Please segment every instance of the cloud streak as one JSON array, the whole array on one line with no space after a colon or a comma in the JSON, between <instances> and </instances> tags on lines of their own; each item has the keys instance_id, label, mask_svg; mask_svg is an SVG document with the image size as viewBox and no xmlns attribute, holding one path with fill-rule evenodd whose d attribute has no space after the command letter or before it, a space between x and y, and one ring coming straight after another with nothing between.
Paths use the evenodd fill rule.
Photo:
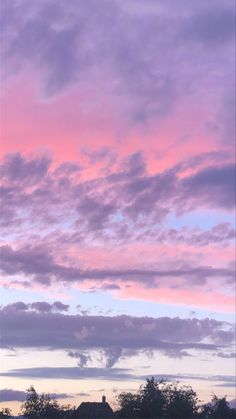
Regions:
<instances>
[{"instance_id":1,"label":"cloud streak","mask_svg":"<svg viewBox=\"0 0 236 419\"><path fill-rule=\"evenodd\" d=\"M10 389L8 388L4 388L6 389L0 389L0 400L1 402L18 401L22 401L22 402L26 399L27 393L23 391ZM50 396L55 398L58 399L65 399L71 397L71 395L64 393L50 393Z\"/></svg>"},{"instance_id":2,"label":"cloud streak","mask_svg":"<svg viewBox=\"0 0 236 419\"><path fill-rule=\"evenodd\" d=\"M82 369L75 367L64 367L60 368L52 367L46 368L30 368L10 370L9 372L0 374L1 376L30 378L61 379L78 380L91 379L121 381L127 380L138 381L154 376L157 379L161 379L173 381L180 381L189 382L189 380L199 380L208 382L212 384L214 382L216 387L218 386L231 387L235 386L235 377L228 375L208 375L186 374L154 374L151 376L146 375L144 376L133 374L130 369L114 368L110 369L98 368L92 368ZM62 394L62 398L66 398L66 395ZM60 394L59 395L55 395L57 399Z\"/></svg>"},{"instance_id":3,"label":"cloud streak","mask_svg":"<svg viewBox=\"0 0 236 419\"><path fill-rule=\"evenodd\" d=\"M43 249L38 247L34 249L26 248L15 250L8 246L1 246L1 267L2 271L5 275L18 274L23 274L27 277L33 275L35 280L49 286L51 281L55 278L65 283L76 282L80 283L86 280L100 281L109 280L115 280L141 282L145 281L147 287L160 284L163 278L180 278L184 282L188 281L191 283L197 282L199 284L203 284L210 278L219 277L223 278L227 281L233 282L234 278L234 269L219 269L208 266L183 266L178 268L160 269L102 269L89 269L85 270L75 267L64 266L56 263L53 258ZM51 306L43 305L40 310L51 310Z\"/></svg>"}]
</instances>

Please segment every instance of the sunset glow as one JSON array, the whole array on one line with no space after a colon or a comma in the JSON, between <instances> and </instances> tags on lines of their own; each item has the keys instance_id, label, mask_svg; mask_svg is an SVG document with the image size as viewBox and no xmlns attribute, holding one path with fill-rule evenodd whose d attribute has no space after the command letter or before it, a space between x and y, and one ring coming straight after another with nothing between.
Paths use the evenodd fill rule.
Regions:
<instances>
[{"instance_id":1,"label":"sunset glow","mask_svg":"<svg viewBox=\"0 0 236 419\"><path fill-rule=\"evenodd\" d=\"M1 350L2 354L1 391L9 390L1 401L1 406L10 406L16 414L22 401L17 391L24 392L32 383L38 390L60 395L62 402L77 405L83 400L101 400L101 388L114 407L117 392L137 389L145 376L169 377L194 386L204 401L208 401L212 392L234 399L234 382L235 262L235 131L234 31L235 5L233 0L157 0L74 0L62 2L54 0L2 0L1 21L2 44L1 103L1 264L2 307Z\"/></svg>"}]
</instances>

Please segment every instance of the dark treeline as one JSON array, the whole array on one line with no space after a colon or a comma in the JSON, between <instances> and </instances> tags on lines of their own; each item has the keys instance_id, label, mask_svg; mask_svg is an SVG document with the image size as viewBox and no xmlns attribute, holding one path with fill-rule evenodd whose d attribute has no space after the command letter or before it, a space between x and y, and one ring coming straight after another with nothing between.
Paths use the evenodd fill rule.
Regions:
<instances>
[{"instance_id":1,"label":"dark treeline","mask_svg":"<svg viewBox=\"0 0 236 419\"><path fill-rule=\"evenodd\" d=\"M152 378L146 380L145 385L142 385L136 393L123 392L117 396L118 407L113 416L114 418L127 419L131 418L136 419L165 419L189 419L193 418L206 419L228 419L236 417L236 410L231 408L225 397L219 398L214 395L209 403L205 404L201 403L196 393L191 386L186 386L179 383L172 383L168 381ZM78 408L67 405L60 405L55 398L47 394L38 394L32 385L27 391L27 395L26 400L22 403L21 414L27 419L82 419L78 412ZM0 418L12 419L12 415L10 409L4 408L0 413Z\"/></svg>"}]
</instances>

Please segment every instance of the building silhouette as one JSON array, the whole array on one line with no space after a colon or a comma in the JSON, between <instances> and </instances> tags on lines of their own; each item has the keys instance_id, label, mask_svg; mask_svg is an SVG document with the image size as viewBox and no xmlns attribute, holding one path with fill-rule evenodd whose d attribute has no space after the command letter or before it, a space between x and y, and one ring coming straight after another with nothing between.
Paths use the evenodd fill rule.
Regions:
<instances>
[{"instance_id":1,"label":"building silhouette","mask_svg":"<svg viewBox=\"0 0 236 419\"><path fill-rule=\"evenodd\" d=\"M78 418L83 419L112 419L114 416L113 410L110 406L106 401L106 397L102 395L102 402L82 402L78 408L77 410Z\"/></svg>"}]
</instances>

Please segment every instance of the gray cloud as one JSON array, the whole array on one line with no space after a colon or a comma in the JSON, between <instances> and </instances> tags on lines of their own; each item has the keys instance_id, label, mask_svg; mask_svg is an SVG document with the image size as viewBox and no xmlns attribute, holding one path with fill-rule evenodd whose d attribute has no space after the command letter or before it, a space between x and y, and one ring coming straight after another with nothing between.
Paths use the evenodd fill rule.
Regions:
<instances>
[{"instance_id":1,"label":"gray cloud","mask_svg":"<svg viewBox=\"0 0 236 419\"><path fill-rule=\"evenodd\" d=\"M222 383L218 385L223 386L231 386L235 385L235 377L232 375L211 375L191 374L162 374L164 375L158 374L154 374L154 377L158 378L162 378L173 381L179 380L183 380L188 382L190 380L197 380L213 382L222 381ZM143 379L147 378L143 375Z\"/></svg>"},{"instance_id":2,"label":"gray cloud","mask_svg":"<svg viewBox=\"0 0 236 419\"><path fill-rule=\"evenodd\" d=\"M187 197L191 190L198 196L199 193L201 196L202 203L209 203L211 207L217 205L221 208L223 204L225 208L233 208L235 204L236 176L236 172L235 166L234 164L221 167L209 167L183 180L183 186Z\"/></svg>"},{"instance_id":3,"label":"gray cloud","mask_svg":"<svg viewBox=\"0 0 236 419\"><path fill-rule=\"evenodd\" d=\"M46 302L36 302L31 304L31 308L34 309L38 311L45 312L49 312L53 309L52 308L51 304L50 304Z\"/></svg>"},{"instance_id":4,"label":"gray cloud","mask_svg":"<svg viewBox=\"0 0 236 419\"><path fill-rule=\"evenodd\" d=\"M40 180L46 176L50 165L51 161L48 157L44 156L38 156L27 160L19 153L15 153L13 154L8 154L5 158L4 164L0 165L0 171L1 177L9 180L14 183L20 181L22 183L26 182L28 186L40 182Z\"/></svg>"},{"instance_id":5,"label":"gray cloud","mask_svg":"<svg viewBox=\"0 0 236 419\"><path fill-rule=\"evenodd\" d=\"M236 383L234 382L224 382L220 384L215 385L218 387L227 387L232 388L236 389L235 388Z\"/></svg>"},{"instance_id":6,"label":"gray cloud","mask_svg":"<svg viewBox=\"0 0 236 419\"><path fill-rule=\"evenodd\" d=\"M0 400L1 402L16 401L24 401L27 393L25 391L15 390L6 388L4 389L0 389ZM53 397L57 399L65 399L71 397L71 395L64 393L50 393L51 397Z\"/></svg>"},{"instance_id":7,"label":"gray cloud","mask_svg":"<svg viewBox=\"0 0 236 419\"><path fill-rule=\"evenodd\" d=\"M55 367L43 367L41 368L26 368L10 370L9 372L0 373L0 376L30 378L61 379L80 380L89 379L96 379L117 381L132 380L142 381L153 376L157 379L163 379L173 381L183 381L188 383L191 380L199 380L211 383L215 382L215 386L226 387L231 387L235 386L235 377L228 375L208 375L186 374L163 374L141 375L133 374L131 369L115 368L108 369L106 368L91 368L81 369L77 367L63 367L59 368ZM57 399L59 395L55 395Z\"/></svg>"},{"instance_id":8,"label":"gray cloud","mask_svg":"<svg viewBox=\"0 0 236 419\"><path fill-rule=\"evenodd\" d=\"M82 353L77 351L68 351L68 356L72 357L70 358L75 358L77 360L78 364L79 367L82 368L86 367L89 361L91 361L91 357L87 354Z\"/></svg>"},{"instance_id":9,"label":"gray cloud","mask_svg":"<svg viewBox=\"0 0 236 419\"><path fill-rule=\"evenodd\" d=\"M186 243L190 245L199 246L207 246L212 244L217 245L222 245L222 243L229 243L234 240L235 236L235 230L230 223L224 222L217 224L210 229L204 231L199 228L192 229L185 227L178 229L173 228L169 229L168 228L162 229L160 227L158 231L155 235L156 240L161 243ZM143 241L145 238L144 234Z\"/></svg>"},{"instance_id":10,"label":"gray cloud","mask_svg":"<svg viewBox=\"0 0 236 419\"><path fill-rule=\"evenodd\" d=\"M53 310L58 311L68 311L69 305L62 303L60 301L56 301L52 304Z\"/></svg>"},{"instance_id":11,"label":"gray cloud","mask_svg":"<svg viewBox=\"0 0 236 419\"><path fill-rule=\"evenodd\" d=\"M0 373L0 376L13 377L45 378L50 379L70 379L81 380L89 378L93 378L105 380L114 380L121 381L125 379L136 379L129 369L115 368L110 369L102 368L89 368L67 367L59 367L61 368L53 367L45 367L43 368L26 368L11 370L4 373Z\"/></svg>"},{"instance_id":12,"label":"gray cloud","mask_svg":"<svg viewBox=\"0 0 236 419\"><path fill-rule=\"evenodd\" d=\"M26 394L24 391L8 389L7 388L5 389L1 389L0 392L0 400L1 402L16 401L24 401L26 396Z\"/></svg>"},{"instance_id":13,"label":"gray cloud","mask_svg":"<svg viewBox=\"0 0 236 419\"><path fill-rule=\"evenodd\" d=\"M15 304L6 306L1 309L2 330L1 347L28 348L50 348L51 350L62 349L69 351L69 355L79 360L80 366L86 366L90 358L86 351L94 349L104 351L107 367L111 367L122 356L129 356L129 353L123 353L123 349L134 351L148 349L162 351L167 355L173 357L181 356L191 349L198 350L214 351L231 344L233 339L233 329L231 325L226 323L207 318L202 320L194 318L186 319L163 317L159 318L122 316L111 317L105 316L73 315L51 312L28 310L21 310Z\"/></svg>"},{"instance_id":14,"label":"gray cloud","mask_svg":"<svg viewBox=\"0 0 236 419\"><path fill-rule=\"evenodd\" d=\"M40 313L59 312L64 312L68 310L69 306L64 304L59 301L55 301L55 302L51 304L43 301L41 302L34 302L30 304L26 304L22 302L18 301L20 302L13 303L6 306L5 305L6 310L10 312L19 311L34 310Z\"/></svg>"},{"instance_id":15,"label":"gray cloud","mask_svg":"<svg viewBox=\"0 0 236 419\"><path fill-rule=\"evenodd\" d=\"M8 311L11 312L15 312L28 310L28 305L20 301L18 302L17 302L10 304L7 306L6 306Z\"/></svg>"},{"instance_id":16,"label":"gray cloud","mask_svg":"<svg viewBox=\"0 0 236 419\"><path fill-rule=\"evenodd\" d=\"M108 221L110 216L116 212L116 206L110 203L99 202L99 201L89 197L84 197L80 202L77 207L78 212L82 217L86 217L86 221L87 221L90 229L95 230L104 228L104 223Z\"/></svg>"},{"instance_id":17,"label":"gray cloud","mask_svg":"<svg viewBox=\"0 0 236 419\"><path fill-rule=\"evenodd\" d=\"M236 353L234 352L218 352L214 354L216 356L221 358L230 359L235 359L236 355Z\"/></svg>"},{"instance_id":18,"label":"gray cloud","mask_svg":"<svg viewBox=\"0 0 236 419\"><path fill-rule=\"evenodd\" d=\"M197 41L202 43L206 47L220 45L224 44L234 39L235 24L234 13L228 2L228 8L224 3L219 7L211 7L208 9L202 10L194 15L192 19L188 19L183 29L183 34L186 41Z\"/></svg>"},{"instance_id":19,"label":"gray cloud","mask_svg":"<svg viewBox=\"0 0 236 419\"><path fill-rule=\"evenodd\" d=\"M60 301L56 301L52 304L45 302L35 302L27 306L29 307L36 310L36 311L41 312L62 311L67 311L69 307L69 305L66 305L60 302Z\"/></svg>"},{"instance_id":20,"label":"gray cloud","mask_svg":"<svg viewBox=\"0 0 236 419\"><path fill-rule=\"evenodd\" d=\"M122 348L120 347L110 347L110 348L105 350L106 363L106 367L109 368L113 367L115 364L120 358L122 354Z\"/></svg>"}]
</instances>

